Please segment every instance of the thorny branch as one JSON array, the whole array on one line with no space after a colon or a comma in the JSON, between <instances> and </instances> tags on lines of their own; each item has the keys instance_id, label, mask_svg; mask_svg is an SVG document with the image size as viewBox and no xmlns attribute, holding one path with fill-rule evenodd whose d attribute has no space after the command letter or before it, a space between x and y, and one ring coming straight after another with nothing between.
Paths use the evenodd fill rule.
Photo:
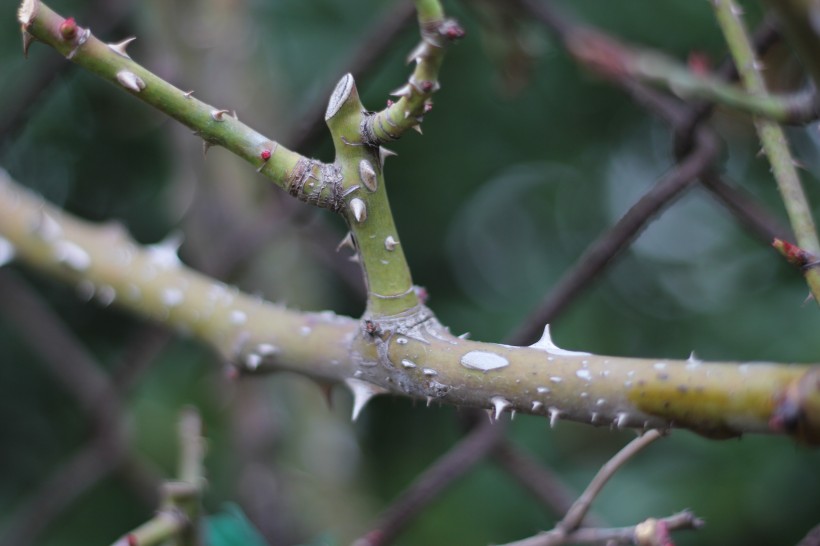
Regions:
<instances>
[{"instance_id":1,"label":"thorny branch","mask_svg":"<svg viewBox=\"0 0 820 546\"><path fill-rule=\"evenodd\" d=\"M573 536L573 540L583 541L589 539L592 535L592 533L598 533L596 540L603 540L607 536L606 533L611 531L612 535L611 538L614 540L618 540L617 536L621 536L624 541L627 534L621 535L616 534L621 530L608 530L602 529L594 530L578 529ZM694 520L692 519L691 515L683 514L678 517L673 516L673 517L666 520L661 520L665 525L669 525L674 526L678 524L695 526ZM495 405L495 409L498 413L500 403L501 410L499 411L503 411L508 408L505 403L507 403L507 400L502 400L504 401L499 403L497 399ZM434 20L440 20L440 14L433 12L432 17L428 19L428 22ZM711 185L715 187L720 188L722 183L719 179L713 179L713 183ZM633 540L635 536L635 529L631 528L629 536ZM730 202L736 203L735 197L726 197L727 201ZM652 526L656 526L658 522L654 521L651 524L648 519L647 525ZM404 110L405 112L404 118L409 120L410 116L406 112L409 110ZM749 209L743 206L742 206L738 209L745 212ZM437 72L437 67L428 66L427 69L431 71L434 67ZM425 59L423 58L419 65L423 64L425 60L429 61L429 59ZM424 5L424 2L419 2L420 7ZM413 82L415 80L411 77L411 86ZM764 222L759 222L760 226L766 223ZM372 390L369 395L376 394ZM783 415L777 414L781 417L785 418ZM803 426L804 422L799 425ZM723 189L725 194L725 186ZM761 230L765 229L763 226ZM422 88L421 91L425 91ZM425 80L428 81L433 81L431 80ZM559 351L564 351L562 350L559 349ZM650 432L646 435L651 434ZM420 9L420 14L422 11ZM423 22L425 20L422 18ZM412 123L411 121L407 123ZM535 407L532 409L535 410ZM586 535L583 533L587 533ZM593 421L594 423L594 416ZM415 106L418 107L418 105Z\"/></svg>"}]
</instances>

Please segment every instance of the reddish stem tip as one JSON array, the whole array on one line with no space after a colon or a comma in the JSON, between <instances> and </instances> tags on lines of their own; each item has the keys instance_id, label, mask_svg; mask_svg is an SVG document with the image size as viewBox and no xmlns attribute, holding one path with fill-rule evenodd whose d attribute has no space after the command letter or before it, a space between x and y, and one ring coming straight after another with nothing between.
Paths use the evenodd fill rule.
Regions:
<instances>
[{"instance_id":1,"label":"reddish stem tip","mask_svg":"<svg viewBox=\"0 0 820 546\"><path fill-rule=\"evenodd\" d=\"M134 534L130 534L125 538L127 538L127 542L128 546L138 546L138 542L137 538Z\"/></svg>"},{"instance_id":2,"label":"reddish stem tip","mask_svg":"<svg viewBox=\"0 0 820 546\"><path fill-rule=\"evenodd\" d=\"M264 161L268 161L271 157L272 153L270 149L265 149L260 153L260 156Z\"/></svg>"},{"instance_id":3,"label":"reddish stem tip","mask_svg":"<svg viewBox=\"0 0 820 546\"><path fill-rule=\"evenodd\" d=\"M793 244L775 237L772 243L773 247L784 256L789 263L797 267L804 267L807 265L816 261L816 257L812 254Z\"/></svg>"},{"instance_id":4,"label":"reddish stem tip","mask_svg":"<svg viewBox=\"0 0 820 546\"><path fill-rule=\"evenodd\" d=\"M455 41L464 37L465 33L464 29L460 26L458 22L452 19L448 19L443 22L439 28L440 34L451 41Z\"/></svg>"}]
</instances>

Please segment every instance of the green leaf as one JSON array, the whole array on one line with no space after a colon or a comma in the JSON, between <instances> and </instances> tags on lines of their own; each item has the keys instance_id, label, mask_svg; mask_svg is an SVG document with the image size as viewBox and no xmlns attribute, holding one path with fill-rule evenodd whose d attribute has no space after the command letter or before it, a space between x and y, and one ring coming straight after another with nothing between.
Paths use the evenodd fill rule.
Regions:
<instances>
[{"instance_id":1,"label":"green leaf","mask_svg":"<svg viewBox=\"0 0 820 546\"><path fill-rule=\"evenodd\" d=\"M208 546L268 546L266 541L245 515L238 505L230 503L224 505L222 512L206 517L206 542Z\"/></svg>"}]
</instances>

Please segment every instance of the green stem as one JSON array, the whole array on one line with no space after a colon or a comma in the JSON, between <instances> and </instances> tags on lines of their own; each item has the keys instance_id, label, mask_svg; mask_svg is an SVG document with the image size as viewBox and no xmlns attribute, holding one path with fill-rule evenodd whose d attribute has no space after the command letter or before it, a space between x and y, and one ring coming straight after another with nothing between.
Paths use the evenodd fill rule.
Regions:
<instances>
[{"instance_id":1,"label":"green stem","mask_svg":"<svg viewBox=\"0 0 820 546\"><path fill-rule=\"evenodd\" d=\"M94 37L91 32L60 16L39 0L26 0L19 11L24 35L46 43L75 63L106 80L189 127L204 141L204 150L213 145L222 146L249 162L279 186L305 201L330 208L332 184L321 184L322 195L316 195L304 182L309 178L320 180L324 172L321 163L310 160L257 132L238 120L235 112L216 108L197 99L192 93L180 90L130 59L123 44L107 44Z\"/></svg>"},{"instance_id":2,"label":"green stem","mask_svg":"<svg viewBox=\"0 0 820 546\"><path fill-rule=\"evenodd\" d=\"M777 183L799 246L815 255L820 254L820 246L810 208L802 187L783 129L775 122L758 118L755 123L764 151L772 167L772 173ZM760 72L753 48L744 24L739 15L741 11L738 5L732 0L712 0L718 22L723 32L744 86L749 93L764 98L768 96L764 80ZM820 269L811 268L805 271L807 282L816 301L820 304Z\"/></svg>"},{"instance_id":3,"label":"green stem","mask_svg":"<svg viewBox=\"0 0 820 546\"><path fill-rule=\"evenodd\" d=\"M604 76L619 78L630 77L653 85L665 87L682 98L700 98L783 123L800 124L816 119L820 113L816 92L813 88L790 95L776 96L749 92L708 74L697 74L665 55L654 51L632 47L592 29L582 29L567 37L567 48L578 60Z\"/></svg>"},{"instance_id":4,"label":"green stem","mask_svg":"<svg viewBox=\"0 0 820 546\"><path fill-rule=\"evenodd\" d=\"M353 77L348 73L339 82L331 97L326 116L326 121L331 132L336 150L336 165L340 170L345 203L344 214L351 231L356 251L364 273L368 296L366 317L380 318L398 315L418 307L419 301L414 289L409 268L402 250L387 197L383 172L383 166L378 148L373 148L362 141L361 128L365 115Z\"/></svg>"},{"instance_id":5,"label":"green stem","mask_svg":"<svg viewBox=\"0 0 820 546\"><path fill-rule=\"evenodd\" d=\"M392 93L399 99L377 114L367 117L363 126L363 140L371 146L377 146L397 139L409 129L420 130L420 124L426 111L432 107L431 95L441 88L438 77L447 43L461 38L465 33L455 21L445 19L443 10L438 0L416 0L416 4L422 40L418 47L412 52L408 60L416 62L416 67L406 84Z\"/></svg>"},{"instance_id":6,"label":"green stem","mask_svg":"<svg viewBox=\"0 0 820 546\"><path fill-rule=\"evenodd\" d=\"M298 313L260 300L183 267L172 250L163 246L140 248L122 229L97 227L71 217L15 184L0 170L0 246L34 268L78 287L82 295L97 294L103 304L114 303L141 317L153 319L191 334L215 349L240 372L291 371L325 382L347 382L363 403L369 395L386 392L421 399L433 399L456 406L490 408L499 413L510 410L548 417L552 422L565 419L601 426L665 428L683 427L711 437L729 437L751 432L789 434L802 441L820 444L820 367L770 364L703 363L692 358L687 361L620 358L561 350L546 337L529 349L454 338L431 317L381 333L363 333L359 321L330 313Z\"/></svg>"}]
</instances>

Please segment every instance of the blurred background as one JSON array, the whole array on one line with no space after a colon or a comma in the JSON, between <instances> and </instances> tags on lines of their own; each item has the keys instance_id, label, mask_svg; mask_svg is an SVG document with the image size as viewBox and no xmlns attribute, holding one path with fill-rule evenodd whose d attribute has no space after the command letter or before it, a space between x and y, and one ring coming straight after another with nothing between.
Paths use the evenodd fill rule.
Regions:
<instances>
[{"instance_id":1,"label":"blurred background","mask_svg":"<svg viewBox=\"0 0 820 546\"><path fill-rule=\"evenodd\" d=\"M228 381L220 358L191 341L96 302L84 302L73 289L12 263L0 273L0 545L83 545L108 544L155 512L157 483L176 474L176 417L186 404L200 408L209 438L207 511L246 516L269 544L346 544L367 530L385 505L463 434L463 413L397 398L377 398L352 425L349 394L337 386L329 409L317 387L303 378L284 375ZM448 54L423 138L413 132L392 147L399 153L386 166L391 203L416 283L428 288L431 307L455 334L470 331L474 340L501 341L515 329L594 239L611 225L673 165L670 130L611 85L578 67L543 27L491 0L444 2L468 33ZM269 299L303 310L329 309L356 317L364 310L358 267L333 250L345 231L340 219L292 200L227 151L214 147L203 161L201 141L179 125L35 43L26 62L22 59L14 1L0 5L0 167L53 203L91 221L120 221L144 244L181 233L183 261ZM333 157L330 139L309 127L339 76L352 69L366 106L378 110L409 74L403 58L417 42L418 31L405 2L368 0L55 0L49 4L108 42L138 36L128 51L136 61L216 107L231 109L257 130L326 162ZM562 347L614 355L677 358L795 362L820 362L820 316L801 277L697 185L651 224L632 246L553 322L553 336ZM716 442L679 430L618 473L594 505L594 513L611 525L626 525L690 507L708 522L703 532L678 534L678 544L793 544L820 520L820 454L783 438L755 437ZM556 518L488 461L459 481L417 518L396 543L478 545L510 541L552 526ZM623 0L616 3L579 0L554 5L627 41L657 48L684 62L694 52L719 62L726 52L708 2ZM521 416L510 425L511 438L578 491L632 434L563 423L551 431L544 418ZM725 143L721 170L787 225L780 200L748 117L719 110L712 123ZM810 199L820 213L818 127L814 125L789 131ZM121 396L90 403L84 377L110 380ZM789 87L794 61L775 49L768 74ZM758 3L745 3L750 25L761 19ZM91 373L74 373L77 357ZM377 60L363 59L362 52L379 52Z\"/></svg>"}]
</instances>

